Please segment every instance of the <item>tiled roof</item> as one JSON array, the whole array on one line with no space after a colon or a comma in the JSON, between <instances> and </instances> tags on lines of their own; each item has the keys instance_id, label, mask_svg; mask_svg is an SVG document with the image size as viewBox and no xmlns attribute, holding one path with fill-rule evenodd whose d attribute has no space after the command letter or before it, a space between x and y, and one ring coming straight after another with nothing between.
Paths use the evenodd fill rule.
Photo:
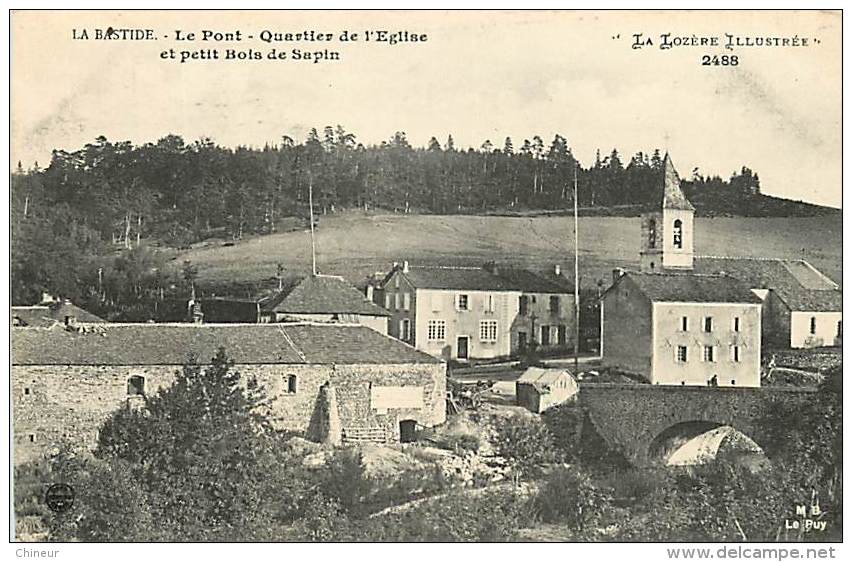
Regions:
<instances>
[{"instance_id":1,"label":"tiled roof","mask_svg":"<svg viewBox=\"0 0 852 562\"><path fill-rule=\"evenodd\" d=\"M694 270L703 273L725 273L739 279L754 289L772 289L793 311L842 311L842 293L836 284L804 260L719 257L696 257L694 261Z\"/></svg>"},{"instance_id":2,"label":"tiled roof","mask_svg":"<svg viewBox=\"0 0 852 562\"><path fill-rule=\"evenodd\" d=\"M398 270L415 288L482 291L507 291L537 293L564 293L573 291L573 287L566 278L539 274L526 269L498 265L494 267L487 265L483 267L444 267L410 266L408 271Z\"/></svg>"},{"instance_id":3,"label":"tiled roof","mask_svg":"<svg viewBox=\"0 0 852 562\"><path fill-rule=\"evenodd\" d=\"M760 298L752 292L748 286L737 279L724 275L709 275L690 273L645 273L627 272L616 284L627 278L632 282L653 302L686 302L749 303L758 304L762 302Z\"/></svg>"},{"instance_id":4,"label":"tiled roof","mask_svg":"<svg viewBox=\"0 0 852 562\"><path fill-rule=\"evenodd\" d=\"M202 362L209 361L219 347L224 347L229 357L239 364L391 364L436 363L441 361L399 341L360 325L298 323L297 324L105 324L85 332L67 331L63 327L45 328L11 328L11 361L16 365L179 365L184 363L191 352Z\"/></svg>"},{"instance_id":5,"label":"tiled roof","mask_svg":"<svg viewBox=\"0 0 852 562\"><path fill-rule=\"evenodd\" d=\"M367 300L365 296L354 287L340 277L330 276L307 276L272 296L261 301L261 309L266 312L272 311L285 314L354 314L378 316L390 316L386 310Z\"/></svg>"},{"instance_id":6,"label":"tiled roof","mask_svg":"<svg viewBox=\"0 0 852 562\"><path fill-rule=\"evenodd\" d=\"M491 291L518 291L509 281L503 279L480 267L437 267L411 266L408 271L401 274L416 288L429 289L445 289Z\"/></svg>"},{"instance_id":7,"label":"tiled roof","mask_svg":"<svg viewBox=\"0 0 852 562\"><path fill-rule=\"evenodd\" d=\"M564 276L555 276L552 272L546 276L543 274L538 274L526 269L503 267L497 268L497 275L508 283L517 290L528 293L567 293L573 291L573 287Z\"/></svg>"},{"instance_id":8,"label":"tiled roof","mask_svg":"<svg viewBox=\"0 0 852 562\"><path fill-rule=\"evenodd\" d=\"M680 187L681 181L668 153L666 152L663 165L664 169L662 202L664 209L693 210L694 208L685 195Z\"/></svg>"},{"instance_id":9,"label":"tiled roof","mask_svg":"<svg viewBox=\"0 0 852 562\"><path fill-rule=\"evenodd\" d=\"M66 316L73 317L76 322L83 323L105 323L105 320L69 302L65 301L48 305L28 306L11 306L12 323L20 326L41 327L50 326L57 322L64 323Z\"/></svg>"}]
</instances>

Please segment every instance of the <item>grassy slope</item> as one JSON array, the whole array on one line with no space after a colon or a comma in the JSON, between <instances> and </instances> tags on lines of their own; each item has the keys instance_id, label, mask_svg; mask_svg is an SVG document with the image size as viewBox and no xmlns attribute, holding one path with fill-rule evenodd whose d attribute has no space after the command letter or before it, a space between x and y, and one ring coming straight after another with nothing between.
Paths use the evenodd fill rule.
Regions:
<instances>
[{"instance_id":1,"label":"grassy slope","mask_svg":"<svg viewBox=\"0 0 852 562\"><path fill-rule=\"evenodd\" d=\"M571 217L509 217L347 214L323 217L317 236L317 253L320 272L341 275L356 283L374 271L387 271L393 261L409 260L413 264L478 265L488 260L539 267L562 263L564 271L571 273L573 260L573 226ZM697 218L696 249L698 254L769 257L803 257L838 282L841 277L841 217L782 218ZM274 276L279 261L290 273L310 271L310 237L307 231L250 238L230 247L213 246L181 252L173 263L176 268L187 258L198 266L202 281L252 281ZM639 219L619 217L580 217L580 268L584 286L609 277L612 266L635 267L638 259Z\"/></svg>"}]
</instances>

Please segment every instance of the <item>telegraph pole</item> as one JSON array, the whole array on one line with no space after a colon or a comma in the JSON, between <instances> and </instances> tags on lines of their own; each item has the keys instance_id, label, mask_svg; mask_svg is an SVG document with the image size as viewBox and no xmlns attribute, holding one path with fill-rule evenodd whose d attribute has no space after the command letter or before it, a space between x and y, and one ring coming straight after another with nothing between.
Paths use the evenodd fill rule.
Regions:
<instances>
[{"instance_id":1,"label":"telegraph pole","mask_svg":"<svg viewBox=\"0 0 852 562\"><path fill-rule=\"evenodd\" d=\"M575 303L574 301L575 323L574 354L574 372L575 378L579 373L579 353L580 331L580 313L579 290L579 268L578 245L578 198L577 175L577 164L575 160L574 165L574 183L573 187L574 205L574 291Z\"/></svg>"},{"instance_id":2,"label":"telegraph pole","mask_svg":"<svg viewBox=\"0 0 852 562\"><path fill-rule=\"evenodd\" d=\"M310 218L311 247L312 261L312 269L313 277L317 275L316 253L314 219L313 204L312 191L312 173L309 172L309 196Z\"/></svg>"}]
</instances>

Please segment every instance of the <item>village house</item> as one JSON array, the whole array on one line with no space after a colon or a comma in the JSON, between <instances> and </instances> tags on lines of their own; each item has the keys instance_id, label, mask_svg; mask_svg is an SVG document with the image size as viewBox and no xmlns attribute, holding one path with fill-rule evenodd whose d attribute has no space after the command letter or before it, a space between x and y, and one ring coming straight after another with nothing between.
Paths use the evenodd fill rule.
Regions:
<instances>
[{"instance_id":1,"label":"village house","mask_svg":"<svg viewBox=\"0 0 852 562\"><path fill-rule=\"evenodd\" d=\"M694 209L681 190L680 180L668 154L665 155L661 191L661 208L642 215L640 272L614 271L612 286L603 294L601 302L601 353L603 366L641 375L653 384L733 386L760 387L762 300L747 283L726 274L701 274L694 271L693 229Z\"/></svg>"},{"instance_id":2,"label":"village house","mask_svg":"<svg viewBox=\"0 0 852 562\"><path fill-rule=\"evenodd\" d=\"M86 324L105 323L105 320L75 305L68 299L57 299L44 292L40 304L32 306L11 306L11 326L20 327L47 327L57 324L73 324L77 323Z\"/></svg>"},{"instance_id":3,"label":"village house","mask_svg":"<svg viewBox=\"0 0 852 562\"><path fill-rule=\"evenodd\" d=\"M364 440L387 442L411 439L416 428L444 423L446 414L446 365L442 361L362 325L302 322L269 324L103 324L96 332L80 332L59 326L51 328L11 328L11 377L15 463L20 464L52 450L65 441L84 448L95 445L100 424L116 409L144 405L144 397L170 384L192 353L203 363L210 360L221 345L244 377L255 377L272 399L272 423L279 429L305 433L309 438L334 443Z\"/></svg>"},{"instance_id":4,"label":"village house","mask_svg":"<svg viewBox=\"0 0 852 562\"><path fill-rule=\"evenodd\" d=\"M838 285L805 260L795 259L708 257L700 256L695 258L694 271L705 273L725 273L741 280L763 299L763 330L764 344L779 347L801 348L842 345L842 293Z\"/></svg>"},{"instance_id":5,"label":"village house","mask_svg":"<svg viewBox=\"0 0 852 562\"><path fill-rule=\"evenodd\" d=\"M577 382L567 369L548 369L536 367L529 367L516 382L516 403L534 413L542 413L548 409L563 403L575 397L579 390Z\"/></svg>"},{"instance_id":6,"label":"village house","mask_svg":"<svg viewBox=\"0 0 852 562\"><path fill-rule=\"evenodd\" d=\"M406 261L394 267L374 293L384 299L383 305L390 313L389 334L437 357L460 360L506 357L525 350L533 343L543 349L564 348L573 344L575 326L573 288L557 268L550 276L516 268L503 267L493 263L480 267L434 267L410 266Z\"/></svg>"},{"instance_id":7,"label":"village house","mask_svg":"<svg viewBox=\"0 0 852 562\"><path fill-rule=\"evenodd\" d=\"M338 322L360 324L384 334L388 334L388 312L368 299L357 289L339 276L323 275L310 275L279 282L278 289L267 294L253 298L211 297L198 299L205 323L247 323L254 322L258 323L292 321Z\"/></svg>"}]
</instances>

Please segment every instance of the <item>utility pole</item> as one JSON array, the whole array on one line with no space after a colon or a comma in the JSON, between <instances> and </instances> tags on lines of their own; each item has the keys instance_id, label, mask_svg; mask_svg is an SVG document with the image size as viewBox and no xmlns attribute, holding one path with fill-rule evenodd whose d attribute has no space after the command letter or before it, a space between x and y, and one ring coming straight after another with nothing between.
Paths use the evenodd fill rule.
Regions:
<instances>
[{"instance_id":1,"label":"utility pole","mask_svg":"<svg viewBox=\"0 0 852 562\"><path fill-rule=\"evenodd\" d=\"M575 300L574 304L575 320L574 359L574 376L576 377L579 373L579 353L580 331L580 313L579 290L579 272L578 243L578 198L577 175L577 163L574 161L574 184L573 188L574 208L574 294Z\"/></svg>"},{"instance_id":2,"label":"utility pole","mask_svg":"<svg viewBox=\"0 0 852 562\"><path fill-rule=\"evenodd\" d=\"M311 243L312 265L312 272L315 277L317 274L316 253L314 219L312 190L312 173L309 171L309 186L308 184L309 192L310 222Z\"/></svg>"}]
</instances>

